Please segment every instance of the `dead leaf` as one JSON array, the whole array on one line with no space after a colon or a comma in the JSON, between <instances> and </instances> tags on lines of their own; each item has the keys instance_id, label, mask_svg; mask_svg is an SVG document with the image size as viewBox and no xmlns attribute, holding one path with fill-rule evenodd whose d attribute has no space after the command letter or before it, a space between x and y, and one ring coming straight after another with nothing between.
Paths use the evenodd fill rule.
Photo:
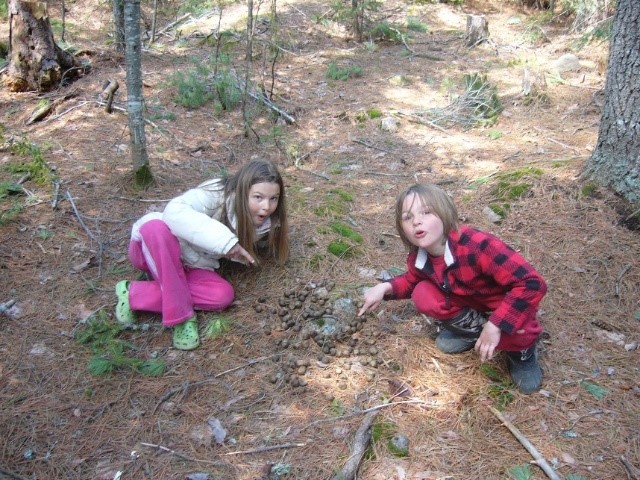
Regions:
<instances>
[{"instance_id":1,"label":"dead leaf","mask_svg":"<svg viewBox=\"0 0 640 480\"><path fill-rule=\"evenodd\" d=\"M97 265L96 258L94 255L83 262L72 267L71 272L76 274L81 272L89 268Z\"/></svg>"}]
</instances>

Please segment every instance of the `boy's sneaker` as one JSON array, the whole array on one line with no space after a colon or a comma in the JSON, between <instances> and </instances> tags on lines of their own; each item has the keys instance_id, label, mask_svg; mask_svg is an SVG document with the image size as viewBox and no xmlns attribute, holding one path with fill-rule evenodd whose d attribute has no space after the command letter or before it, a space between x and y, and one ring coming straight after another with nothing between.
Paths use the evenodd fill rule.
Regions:
<instances>
[{"instance_id":1,"label":"boy's sneaker","mask_svg":"<svg viewBox=\"0 0 640 480\"><path fill-rule=\"evenodd\" d=\"M451 320L438 322L440 328L445 329L440 332L436 338L436 345L438 349L444 353L452 354L465 352L474 348L475 344L481 333L484 325L487 321L487 317L483 314L473 309L466 309L463 313Z\"/></svg>"},{"instance_id":2,"label":"boy's sneaker","mask_svg":"<svg viewBox=\"0 0 640 480\"><path fill-rule=\"evenodd\" d=\"M508 369L513 383L517 386L521 393L528 394L537 392L541 386L543 373L538 363L537 356L537 349L535 344L533 346L525 350L513 352L505 352L507 356Z\"/></svg>"}]
</instances>

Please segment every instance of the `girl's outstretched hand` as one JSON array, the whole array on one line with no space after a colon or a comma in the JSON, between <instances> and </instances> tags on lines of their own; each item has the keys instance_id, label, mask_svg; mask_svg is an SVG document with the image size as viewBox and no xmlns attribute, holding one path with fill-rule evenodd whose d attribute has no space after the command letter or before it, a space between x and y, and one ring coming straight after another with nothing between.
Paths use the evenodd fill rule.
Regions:
<instances>
[{"instance_id":1,"label":"girl's outstretched hand","mask_svg":"<svg viewBox=\"0 0 640 480\"><path fill-rule=\"evenodd\" d=\"M480 356L481 363L491 359L495 355L495 351L501 337L501 330L491 322L487 322L484 326L482 331L475 345L475 350Z\"/></svg>"},{"instance_id":2,"label":"girl's outstretched hand","mask_svg":"<svg viewBox=\"0 0 640 480\"><path fill-rule=\"evenodd\" d=\"M368 311L376 308L381 302L386 294L392 293L392 287L390 283L386 282L377 285L371 288L366 290L364 294L364 303L362 307L358 313L358 316L361 316Z\"/></svg>"},{"instance_id":3,"label":"girl's outstretched hand","mask_svg":"<svg viewBox=\"0 0 640 480\"><path fill-rule=\"evenodd\" d=\"M253 257L238 243L229 250L225 256L225 258L242 263L243 264L255 265L255 261Z\"/></svg>"}]
</instances>

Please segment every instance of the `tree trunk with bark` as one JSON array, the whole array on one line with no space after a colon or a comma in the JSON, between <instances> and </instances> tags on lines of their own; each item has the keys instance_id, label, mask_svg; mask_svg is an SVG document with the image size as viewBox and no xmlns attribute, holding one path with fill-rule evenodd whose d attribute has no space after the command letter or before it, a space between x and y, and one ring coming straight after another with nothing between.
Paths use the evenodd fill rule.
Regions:
<instances>
[{"instance_id":1,"label":"tree trunk with bark","mask_svg":"<svg viewBox=\"0 0 640 480\"><path fill-rule=\"evenodd\" d=\"M124 0L125 38L126 48L125 52L126 62L127 108L129 122L131 155L136 185L145 186L152 182L152 177L149 165L146 144L144 113L144 100L142 92L141 57L140 18L140 0Z\"/></svg>"},{"instance_id":2,"label":"tree trunk with bark","mask_svg":"<svg viewBox=\"0 0 640 480\"><path fill-rule=\"evenodd\" d=\"M113 34L114 36L114 46L117 51L122 53L125 52L125 31L124 8L124 0L113 0L113 16L114 30Z\"/></svg>"},{"instance_id":3,"label":"tree trunk with bark","mask_svg":"<svg viewBox=\"0 0 640 480\"><path fill-rule=\"evenodd\" d=\"M640 70L640 2L636 0L618 0L614 21L608 64L604 103L596 148L585 166L585 176L594 180L618 193L631 202L640 202L640 90L638 86L638 74Z\"/></svg>"},{"instance_id":4,"label":"tree trunk with bark","mask_svg":"<svg viewBox=\"0 0 640 480\"><path fill-rule=\"evenodd\" d=\"M33 91L47 91L58 87L65 75L77 75L81 63L72 55L58 47L54 40L48 14L46 2L10 0L8 5L9 9L10 43L9 63L5 80L5 84L9 90L14 92Z\"/></svg>"}]
</instances>

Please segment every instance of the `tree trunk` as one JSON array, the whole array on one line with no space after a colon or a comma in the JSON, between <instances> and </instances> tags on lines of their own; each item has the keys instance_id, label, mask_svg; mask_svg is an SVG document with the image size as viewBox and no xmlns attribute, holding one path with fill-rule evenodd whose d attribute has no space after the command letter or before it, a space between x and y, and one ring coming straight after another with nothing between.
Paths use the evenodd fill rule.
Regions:
<instances>
[{"instance_id":1,"label":"tree trunk","mask_svg":"<svg viewBox=\"0 0 640 480\"><path fill-rule=\"evenodd\" d=\"M113 0L113 4L114 38L114 46L116 50L121 53L125 51L125 30L124 7L124 0Z\"/></svg>"},{"instance_id":2,"label":"tree trunk","mask_svg":"<svg viewBox=\"0 0 640 480\"><path fill-rule=\"evenodd\" d=\"M152 180L147 155L144 116L144 101L142 91L141 62L140 13L140 0L124 0L125 37L126 47L125 53L126 61L127 107L129 123L131 156L136 184L140 186L147 186Z\"/></svg>"},{"instance_id":3,"label":"tree trunk","mask_svg":"<svg viewBox=\"0 0 640 480\"><path fill-rule=\"evenodd\" d=\"M611 39L604 102L596 148L585 166L585 175L612 189L631 202L640 202L640 90L638 86L638 73L640 69L640 2L636 0L618 0Z\"/></svg>"},{"instance_id":4,"label":"tree trunk","mask_svg":"<svg viewBox=\"0 0 640 480\"><path fill-rule=\"evenodd\" d=\"M357 42L363 42L363 9L360 4L359 0L352 0L353 23L354 33Z\"/></svg>"},{"instance_id":5,"label":"tree trunk","mask_svg":"<svg viewBox=\"0 0 640 480\"><path fill-rule=\"evenodd\" d=\"M54 40L48 15L46 2L9 0L10 43L9 63L5 80L5 84L10 91L47 91L57 87L68 69L80 66L80 62L72 55L64 51L57 46Z\"/></svg>"}]
</instances>

